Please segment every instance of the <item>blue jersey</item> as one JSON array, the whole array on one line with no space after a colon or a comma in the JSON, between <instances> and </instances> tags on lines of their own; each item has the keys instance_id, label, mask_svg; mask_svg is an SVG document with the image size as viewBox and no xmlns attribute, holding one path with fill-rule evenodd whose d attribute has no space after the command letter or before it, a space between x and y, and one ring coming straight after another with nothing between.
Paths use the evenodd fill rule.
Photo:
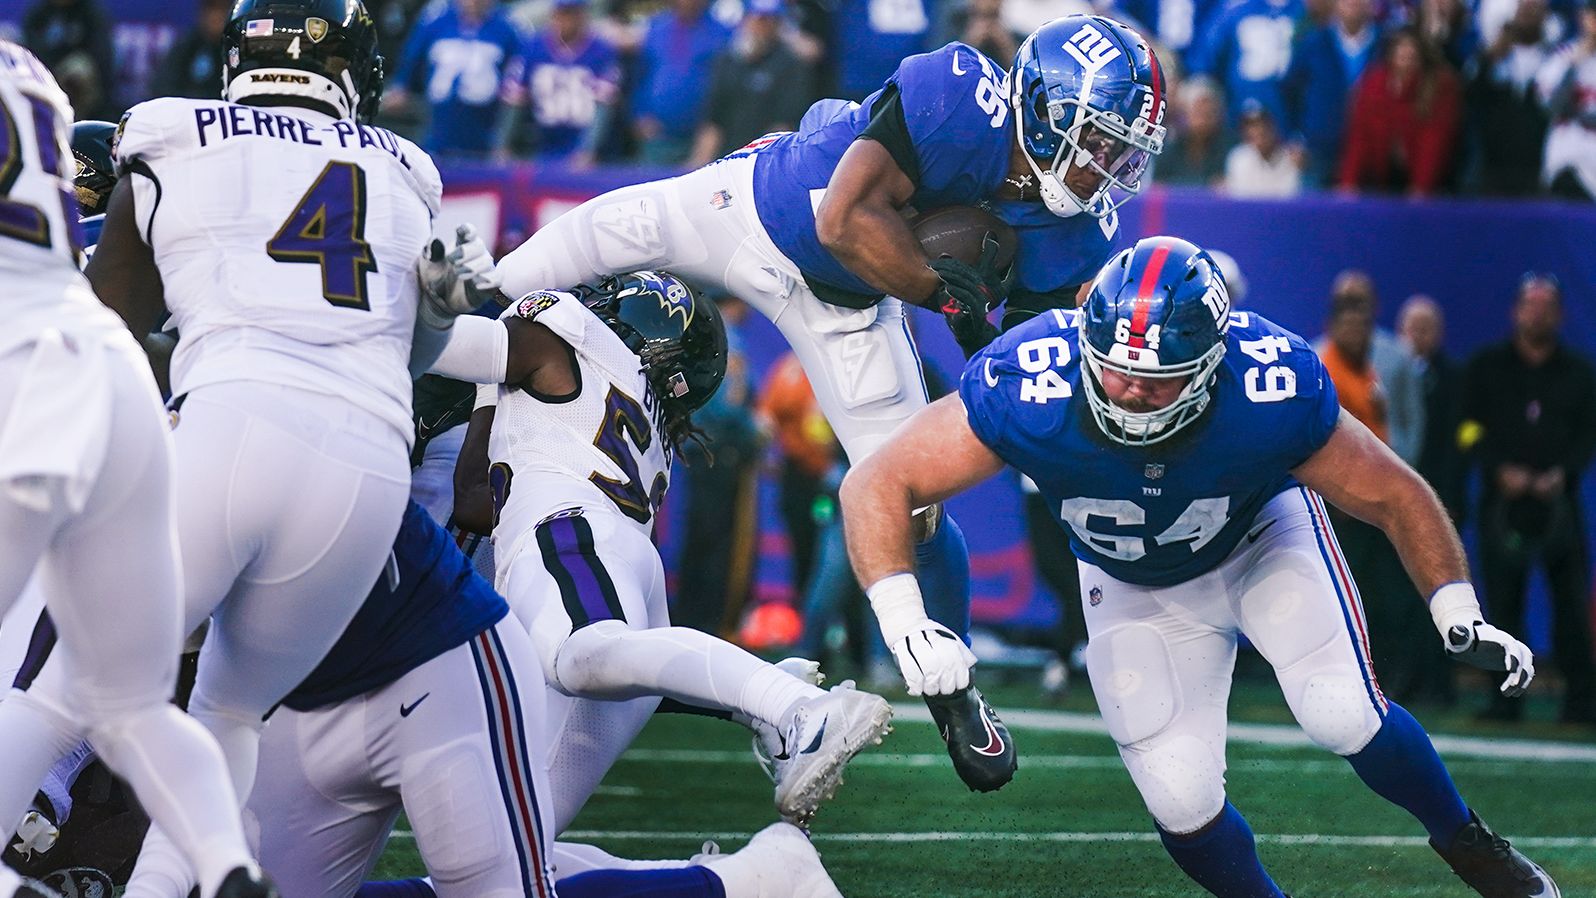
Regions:
<instances>
[{"instance_id":1,"label":"blue jersey","mask_svg":"<svg viewBox=\"0 0 1596 898\"><path fill-rule=\"evenodd\" d=\"M837 89L842 97L859 100L879 88L903 59L928 50L931 23L926 0L837 0L831 19L831 45L837 80Z\"/></svg>"},{"instance_id":2,"label":"blue jersey","mask_svg":"<svg viewBox=\"0 0 1596 898\"><path fill-rule=\"evenodd\" d=\"M490 151L497 126L502 75L511 60L520 50L521 36L502 12L490 12L484 21L473 27L462 22L452 3L446 10L416 26L406 46L394 80L412 92L426 96L431 112L427 136L421 145L430 153L468 152L481 154Z\"/></svg>"},{"instance_id":3,"label":"blue jersey","mask_svg":"<svg viewBox=\"0 0 1596 898\"><path fill-rule=\"evenodd\" d=\"M1112 254L1119 235L1119 221L1117 210L1100 219L1083 213L1064 219L1051 213L1039 202L1004 201L990 204L991 211L1015 229L1019 242L1014 262L1016 288L1042 293L1091 281Z\"/></svg>"},{"instance_id":4,"label":"blue jersey","mask_svg":"<svg viewBox=\"0 0 1596 898\"><path fill-rule=\"evenodd\" d=\"M675 139L691 139L704 118L704 108L716 57L731 41L732 33L707 12L691 21L684 21L671 11L656 14L648 20L642 45L638 53L638 83L633 95L634 114L658 119L664 136Z\"/></svg>"},{"instance_id":5,"label":"blue jersey","mask_svg":"<svg viewBox=\"0 0 1596 898\"><path fill-rule=\"evenodd\" d=\"M1298 21L1304 15L1302 0L1236 0L1214 19L1188 56L1192 74L1209 74L1223 85L1231 124L1235 124L1246 102L1254 99L1273 116L1278 126L1285 127L1286 117L1283 96L1283 83L1290 66Z\"/></svg>"},{"instance_id":6,"label":"blue jersey","mask_svg":"<svg viewBox=\"0 0 1596 898\"><path fill-rule=\"evenodd\" d=\"M953 43L938 50L904 59L888 82L901 96L908 133L920 165L912 205L918 209L975 204L997 191L1008 171L1015 137L1010 114L1006 73L988 58L967 44ZM883 91L877 90L862 105L822 99L805 115L798 131L780 134L751 144L747 151L756 153L754 187L759 218L776 246L809 277L851 292L869 294L878 292L845 268L818 241L813 213L842 155L869 123L871 110Z\"/></svg>"},{"instance_id":7,"label":"blue jersey","mask_svg":"<svg viewBox=\"0 0 1596 898\"><path fill-rule=\"evenodd\" d=\"M574 46L563 44L550 28L532 37L506 77L506 98L514 102L528 101L539 133L538 155L544 159L566 157L582 148L597 120L600 107L613 102L620 80L620 68L615 48L601 37L591 33Z\"/></svg>"},{"instance_id":8,"label":"blue jersey","mask_svg":"<svg viewBox=\"0 0 1596 898\"><path fill-rule=\"evenodd\" d=\"M1053 309L1007 332L971 359L959 387L973 433L1006 462L1032 479L1063 524L1076 556L1124 582L1157 587L1183 583L1214 569L1234 550L1267 500L1296 483L1290 473L1327 442L1341 413L1334 388L1321 362L1306 341L1251 312L1234 312L1208 410L1182 432L1152 446L1130 447L1111 441L1098 427L1084 398L1077 335L1079 313Z\"/></svg>"},{"instance_id":9,"label":"blue jersey","mask_svg":"<svg viewBox=\"0 0 1596 898\"><path fill-rule=\"evenodd\" d=\"M508 605L476 571L449 534L413 499L406 509L393 549L398 570L397 587L383 573L353 620L322 662L282 703L301 712L328 706L388 685L423 664L463 644L508 615Z\"/></svg>"}]
</instances>

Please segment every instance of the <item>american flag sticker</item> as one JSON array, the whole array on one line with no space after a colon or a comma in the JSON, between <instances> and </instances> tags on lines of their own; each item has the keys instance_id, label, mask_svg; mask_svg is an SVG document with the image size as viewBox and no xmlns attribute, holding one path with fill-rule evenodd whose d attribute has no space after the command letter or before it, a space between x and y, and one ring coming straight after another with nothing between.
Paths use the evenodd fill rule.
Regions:
<instances>
[{"instance_id":1,"label":"american flag sticker","mask_svg":"<svg viewBox=\"0 0 1596 898\"><path fill-rule=\"evenodd\" d=\"M274 31L274 19L254 19L247 22L244 29L244 37L263 37L272 35Z\"/></svg>"}]
</instances>

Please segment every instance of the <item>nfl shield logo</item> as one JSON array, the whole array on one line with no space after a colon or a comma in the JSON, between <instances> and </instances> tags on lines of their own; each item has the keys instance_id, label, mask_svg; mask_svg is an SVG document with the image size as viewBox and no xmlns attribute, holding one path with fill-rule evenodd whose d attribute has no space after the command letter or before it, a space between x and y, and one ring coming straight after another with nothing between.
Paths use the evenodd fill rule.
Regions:
<instances>
[{"instance_id":1,"label":"nfl shield logo","mask_svg":"<svg viewBox=\"0 0 1596 898\"><path fill-rule=\"evenodd\" d=\"M732 203L732 196L727 190L719 190L711 195L711 203L712 207L718 210L723 210L729 207Z\"/></svg>"},{"instance_id":2,"label":"nfl shield logo","mask_svg":"<svg viewBox=\"0 0 1596 898\"><path fill-rule=\"evenodd\" d=\"M1088 593L1089 604L1094 607L1100 604L1103 598L1103 593L1100 586L1093 586Z\"/></svg>"},{"instance_id":3,"label":"nfl shield logo","mask_svg":"<svg viewBox=\"0 0 1596 898\"><path fill-rule=\"evenodd\" d=\"M1155 464L1147 464L1144 468L1144 474L1147 479L1160 479L1164 474L1165 470L1165 466L1159 462Z\"/></svg>"},{"instance_id":4,"label":"nfl shield logo","mask_svg":"<svg viewBox=\"0 0 1596 898\"><path fill-rule=\"evenodd\" d=\"M305 26L306 34L313 43L318 43L326 36L328 29L328 24L324 19L317 17L311 17L306 19Z\"/></svg>"}]
</instances>

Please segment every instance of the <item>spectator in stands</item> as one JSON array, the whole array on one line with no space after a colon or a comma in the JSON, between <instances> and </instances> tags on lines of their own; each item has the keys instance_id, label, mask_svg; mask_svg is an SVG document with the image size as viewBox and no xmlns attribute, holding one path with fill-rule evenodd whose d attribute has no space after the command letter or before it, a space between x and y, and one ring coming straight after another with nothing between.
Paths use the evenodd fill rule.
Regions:
<instances>
[{"instance_id":1,"label":"spectator in stands","mask_svg":"<svg viewBox=\"0 0 1596 898\"><path fill-rule=\"evenodd\" d=\"M815 95L810 70L782 40L783 0L749 0L734 41L715 58L704 120L700 126L689 165L699 167L742 146L767 132L794 129Z\"/></svg>"},{"instance_id":2,"label":"spectator in stands","mask_svg":"<svg viewBox=\"0 0 1596 898\"><path fill-rule=\"evenodd\" d=\"M1456 443L1461 411L1461 371L1446 353L1444 346L1444 317L1438 304L1428 296L1416 294L1403 303L1398 316L1400 339L1412 355L1417 367L1423 413L1422 438L1414 467L1437 492L1455 522L1463 521L1465 491L1463 459Z\"/></svg>"},{"instance_id":3,"label":"spectator in stands","mask_svg":"<svg viewBox=\"0 0 1596 898\"><path fill-rule=\"evenodd\" d=\"M1250 100L1241 117L1242 142L1230 150L1226 160L1224 190L1234 196L1248 198L1284 198L1294 196L1301 191L1302 167L1302 154L1299 147L1283 145L1274 119L1261 103Z\"/></svg>"},{"instance_id":4,"label":"spectator in stands","mask_svg":"<svg viewBox=\"0 0 1596 898\"><path fill-rule=\"evenodd\" d=\"M1461 118L1461 91L1458 78L1435 49L1409 28L1392 33L1381 59L1370 66L1359 83L1352 106L1339 179L1342 188L1387 192L1404 192L1412 196L1431 195L1444 187L1451 172Z\"/></svg>"},{"instance_id":5,"label":"spectator in stands","mask_svg":"<svg viewBox=\"0 0 1596 898\"><path fill-rule=\"evenodd\" d=\"M1189 65L1189 56L1205 32L1210 21L1225 4L1219 0L1120 0L1113 5L1119 13L1110 13L1118 18L1128 18L1141 34L1158 44L1157 51L1167 67L1169 58L1179 59L1184 67ZM1173 52L1166 56L1165 49Z\"/></svg>"},{"instance_id":6,"label":"spectator in stands","mask_svg":"<svg viewBox=\"0 0 1596 898\"><path fill-rule=\"evenodd\" d=\"M1531 273L1521 281L1513 312L1513 333L1507 341L1484 349L1470 361L1463 388L1465 422L1459 438L1473 449L1481 469L1483 489L1479 507L1481 535L1481 572L1492 619L1509 628L1522 625L1528 574L1537 565L1545 571L1552 603L1552 655L1567 684L1561 720L1596 725L1596 667L1593 663L1588 602L1590 577L1579 497L1579 480L1596 447L1596 374L1590 362L1561 341L1562 292L1556 278ZM1488 717L1510 721L1522 716L1522 705L1494 695Z\"/></svg>"},{"instance_id":7,"label":"spectator in stands","mask_svg":"<svg viewBox=\"0 0 1596 898\"><path fill-rule=\"evenodd\" d=\"M1155 179L1158 183L1182 185L1216 186L1222 181L1225 170L1226 154L1231 142L1218 89L1212 79L1199 75L1180 84L1175 95L1177 108L1174 126L1170 129L1164 150L1155 160Z\"/></svg>"},{"instance_id":8,"label":"spectator in stands","mask_svg":"<svg viewBox=\"0 0 1596 898\"><path fill-rule=\"evenodd\" d=\"M892 74L903 58L929 50L930 20L927 0L823 0L816 4L821 13L811 27L823 28L829 70L836 80L826 95L860 101L880 87Z\"/></svg>"},{"instance_id":9,"label":"spectator in stands","mask_svg":"<svg viewBox=\"0 0 1596 898\"><path fill-rule=\"evenodd\" d=\"M1300 0L1237 0L1216 17L1190 55L1191 73L1209 75L1224 85L1229 121L1238 123L1247 101L1254 100L1261 104L1277 122L1285 120L1282 84L1291 62L1293 36L1304 9Z\"/></svg>"},{"instance_id":10,"label":"spectator in stands","mask_svg":"<svg viewBox=\"0 0 1596 898\"><path fill-rule=\"evenodd\" d=\"M536 128L535 155L539 161L561 163L581 169L592 165L608 128L622 77L615 47L591 28L587 0L556 0L548 23L529 39L506 72L503 95L506 121L500 131L500 153L507 155L517 142L522 107L530 106L530 117Z\"/></svg>"},{"instance_id":11,"label":"spectator in stands","mask_svg":"<svg viewBox=\"0 0 1596 898\"><path fill-rule=\"evenodd\" d=\"M1346 114L1355 85L1375 51L1380 32L1374 22L1374 0L1336 0L1330 24L1307 30L1299 37L1285 81L1285 101L1288 112L1287 130L1294 140L1306 148L1305 179L1313 189L1333 184L1343 142Z\"/></svg>"},{"instance_id":12,"label":"spectator in stands","mask_svg":"<svg viewBox=\"0 0 1596 898\"><path fill-rule=\"evenodd\" d=\"M423 18L414 28L384 97L384 106L393 111L405 112L417 94L425 98L430 120L421 145L431 154L487 157L499 143L497 133L501 123L500 97L504 72L520 49L521 37L493 0L453 0L428 18Z\"/></svg>"},{"instance_id":13,"label":"spectator in stands","mask_svg":"<svg viewBox=\"0 0 1596 898\"><path fill-rule=\"evenodd\" d=\"M200 0L197 24L173 46L162 60L153 77L151 89L155 96L189 97L199 99L218 99L222 88L221 57L221 35L229 17L230 3L226 0Z\"/></svg>"},{"instance_id":14,"label":"spectator in stands","mask_svg":"<svg viewBox=\"0 0 1596 898\"><path fill-rule=\"evenodd\" d=\"M741 331L748 307L738 299L723 295L716 300L724 321L728 342L726 375L717 393L693 415L693 424L703 432L704 441L689 440L680 448L685 464L676 471L685 477L686 504L683 540L671 618L673 623L724 636L731 636L748 598L755 554L757 529L756 474L762 444L752 409L752 386Z\"/></svg>"},{"instance_id":15,"label":"spectator in stands","mask_svg":"<svg viewBox=\"0 0 1596 898\"><path fill-rule=\"evenodd\" d=\"M1416 13L1415 27L1424 39L1439 49L1449 64L1458 72L1466 72L1479 44L1479 36L1468 7L1464 0L1420 0Z\"/></svg>"},{"instance_id":16,"label":"spectator in stands","mask_svg":"<svg viewBox=\"0 0 1596 898\"><path fill-rule=\"evenodd\" d=\"M760 392L758 413L774 435L779 457L778 487L780 515L788 537L794 595L804 596L811 578L820 523L816 517L816 504L835 490L824 485L828 475L838 463L837 441L821 410L797 357L790 351L773 365Z\"/></svg>"},{"instance_id":17,"label":"spectator in stands","mask_svg":"<svg viewBox=\"0 0 1596 898\"><path fill-rule=\"evenodd\" d=\"M1543 179L1554 195L1589 202L1596 198L1596 0L1586 0L1578 15L1578 35L1546 63L1537 75L1538 90L1553 123L1547 136Z\"/></svg>"},{"instance_id":18,"label":"spectator in stands","mask_svg":"<svg viewBox=\"0 0 1596 898\"><path fill-rule=\"evenodd\" d=\"M1424 626L1429 618L1389 539L1378 529L1332 507L1330 515L1337 538L1360 593L1369 622L1373 660L1385 693L1402 702L1419 696L1431 652L1441 652ZM1390 444L1389 400L1374 359L1375 331L1374 305L1367 277L1358 272L1344 272L1333 289L1326 335L1314 344L1335 387L1341 406L1382 440Z\"/></svg>"},{"instance_id":19,"label":"spectator in stands","mask_svg":"<svg viewBox=\"0 0 1596 898\"><path fill-rule=\"evenodd\" d=\"M634 103L634 126L645 163L666 166L680 166L688 163L698 128L704 118L714 59L730 41L731 32L709 15L707 0L672 0L668 8L648 19L637 59L638 81Z\"/></svg>"},{"instance_id":20,"label":"spectator in stands","mask_svg":"<svg viewBox=\"0 0 1596 898\"><path fill-rule=\"evenodd\" d=\"M950 12L952 28L952 38L970 45L998 62L1001 67L1007 68L1017 51L1019 41L1016 34L1005 25L1002 19L1003 0L970 0Z\"/></svg>"},{"instance_id":21,"label":"spectator in stands","mask_svg":"<svg viewBox=\"0 0 1596 898\"><path fill-rule=\"evenodd\" d=\"M1548 122L1544 109L1535 93L1534 78L1555 52L1555 23L1548 15L1546 0L1519 0L1511 19L1499 26L1482 54L1474 61L1468 92L1473 144L1477 147L1476 174L1470 179L1479 192L1496 195L1529 195L1539 191Z\"/></svg>"},{"instance_id":22,"label":"spectator in stands","mask_svg":"<svg viewBox=\"0 0 1596 898\"><path fill-rule=\"evenodd\" d=\"M1338 275L1332 287L1333 302L1365 307L1369 318L1374 321L1370 357L1385 403L1386 441L1405 463L1416 467L1424 437L1423 396L1418 364L1402 341L1390 331L1378 325L1378 298L1373 282L1365 272L1347 269Z\"/></svg>"},{"instance_id":23,"label":"spectator in stands","mask_svg":"<svg viewBox=\"0 0 1596 898\"><path fill-rule=\"evenodd\" d=\"M97 0L38 0L23 16L21 42L50 69L81 118L116 118L114 88L114 57L111 25Z\"/></svg>"}]
</instances>

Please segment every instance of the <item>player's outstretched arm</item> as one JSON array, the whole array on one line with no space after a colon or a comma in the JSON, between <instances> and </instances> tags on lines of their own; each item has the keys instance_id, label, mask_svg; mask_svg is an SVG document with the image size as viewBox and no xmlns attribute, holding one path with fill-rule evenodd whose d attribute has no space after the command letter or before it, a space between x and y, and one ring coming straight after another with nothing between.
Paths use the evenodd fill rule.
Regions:
<instances>
[{"instance_id":1,"label":"player's outstretched arm","mask_svg":"<svg viewBox=\"0 0 1596 898\"><path fill-rule=\"evenodd\" d=\"M923 306L930 302L942 284L940 278L928 267L926 257L900 211L910 201L915 186L884 145L868 138L854 141L835 168L816 213L816 237L846 268L883 293Z\"/></svg>"},{"instance_id":2,"label":"player's outstretched arm","mask_svg":"<svg viewBox=\"0 0 1596 898\"><path fill-rule=\"evenodd\" d=\"M165 308L164 286L151 249L138 229L132 180L139 175L135 172L117 182L109 201L99 242L85 270L85 274L102 302L122 317L135 337L142 338L153 330Z\"/></svg>"},{"instance_id":3,"label":"player's outstretched arm","mask_svg":"<svg viewBox=\"0 0 1596 898\"><path fill-rule=\"evenodd\" d=\"M882 632L913 695L949 694L967 686L975 657L954 633L928 618L914 573L913 514L916 509L932 506L975 485L1000 471L1004 463L973 434L959 395L951 394L921 410L894 433L883 447L860 462L847 475L841 489L842 514L850 559L859 582L864 585Z\"/></svg>"},{"instance_id":4,"label":"player's outstretched arm","mask_svg":"<svg viewBox=\"0 0 1596 898\"><path fill-rule=\"evenodd\" d=\"M1533 657L1528 648L1511 635L1485 622L1470 581L1466 555L1456 530L1434 490L1363 424L1343 410L1328 442L1292 472L1299 481L1342 510L1381 529L1392 542L1411 578L1428 600L1433 619L1449 651L1476 666L1509 673L1501 689L1507 695L1521 695L1534 675Z\"/></svg>"}]
</instances>

